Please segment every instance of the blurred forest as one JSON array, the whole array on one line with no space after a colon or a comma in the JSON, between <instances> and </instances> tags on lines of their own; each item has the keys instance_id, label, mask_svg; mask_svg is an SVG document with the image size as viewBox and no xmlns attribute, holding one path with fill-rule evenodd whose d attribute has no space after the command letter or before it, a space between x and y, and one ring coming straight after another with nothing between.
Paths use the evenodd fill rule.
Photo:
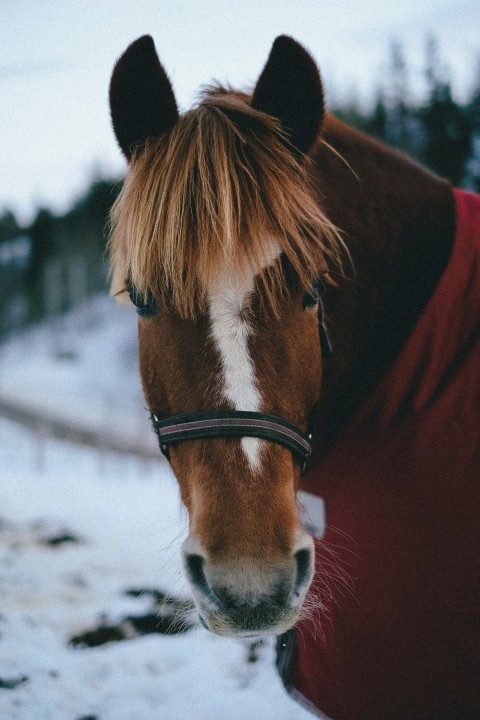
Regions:
<instances>
[{"instance_id":1,"label":"blurred forest","mask_svg":"<svg viewBox=\"0 0 480 720\"><path fill-rule=\"evenodd\" d=\"M0 340L15 330L43 319L60 315L106 287L105 230L108 212L120 188L118 180L94 179L84 196L65 215L57 216L45 208L39 209L32 223L21 227L12 211L4 210L0 217ZM454 100L452 81L435 39L430 37L426 44L422 99L410 89L411 75L402 45L396 41L392 43L387 74L379 86L373 107L365 109L356 97L330 108L340 118L408 154L440 175L449 178L454 185L480 192L480 54L476 74L472 71L472 85L463 102Z\"/></svg>"}]
</instances>

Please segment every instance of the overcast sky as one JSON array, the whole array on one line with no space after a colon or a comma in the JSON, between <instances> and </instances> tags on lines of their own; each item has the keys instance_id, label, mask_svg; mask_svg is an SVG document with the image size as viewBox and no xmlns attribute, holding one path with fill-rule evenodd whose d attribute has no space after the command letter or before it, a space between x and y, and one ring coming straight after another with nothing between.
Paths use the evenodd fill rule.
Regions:
<instances>
[{"instance_id":1,"label":"overcast sky","mask_svg":"<svg viewBox=\"0 0 480 720\"><path fill-rule=\"evenodd\" d=\"M261 70L276 35L288 33L303 43L317 59L329 94L343 97L354 87L365 98L386 72L390 42L395 38L403 42L414 78L421 73L426 35L433 32L452 71L453 86L461 95L472 85L480 51L480 0L261 0L177 0L0 0L0 209L11 206L25 223L40 204L60 212L82 193L94 173L122 174L124 165L110 129L107 98L110 73L116 58L132 40L147 32L154 37L159 55L173 82L179 105L188 108L198 87L214 78L242 87L253 83Z\"/></svg>"}]
</instances>

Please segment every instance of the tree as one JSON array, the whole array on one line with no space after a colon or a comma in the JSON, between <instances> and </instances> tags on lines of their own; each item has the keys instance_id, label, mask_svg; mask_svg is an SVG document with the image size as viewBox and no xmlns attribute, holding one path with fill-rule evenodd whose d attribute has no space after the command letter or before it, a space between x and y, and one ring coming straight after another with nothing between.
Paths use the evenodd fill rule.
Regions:
<instances>
[{"instance_id":1,"label":"tree","mask_svg":"<svg viewBox=\"0 0 480 720\"><path fill-rule=\"evenodd\" d=\"M476 74L471 98L466 108L467 115L471 126L471 130L470 153L465 168L464 185L469 189L480 193L480 54L478 55L476 67Z\"/></svg>"},{"instance_id":2,"label":"tree","mask_svg":"<svg viewBox=\"0 0 480 720\"><path fill-rule=\"evenodd\" d=\"M409 98L409 86L407 66L403 46L397 39L391 43L390 54L390 64L389 81L385 99L385 139L396 148L409 152L411 148L411 108Z\"/></svg>"},{"instance_id":3,"label":"tree","mask_svg":"<svg viewBox=\"0 0 480 720\"><path fill-rule=\"evenodd\" d=\"M451 86L446 69L440 59L437 41L431 36L427 40L425 74L428 90L428 96L426 105L420 109L418 115L422 123L424 131L424 141L421 153L421 158L426 165L441 175L450 179L453 183L458 185L464 176L464 168L470 152L470 139L472 128L466 109L456 103L452 96Z\"/></svg>"},{"instance_id":4,"label":"tree","mask_svg":"<svg viewBox=\"0 0 480 720\"><path fill-rule=\"evenodd\" d=\"M31 240L31 251L29 267L25 277L26 292L29 306L29 321L36 321L44 317L46 306L45 275L45 269L48 261L55 253L56 249L54 240L56 219L47 209L40 209L28 230L28 234Z\"/></svg>"},{"instance_id":5,"label":"tree","mask_svg":"<svg viewBox=\"0 0 480 720\"><path fill-rule=\"evenodd\" d=\"M16 218L12 211L6 209L0 216L0 243L14 238L23 232L19 226Z\"/></svg>"}]
</instances>

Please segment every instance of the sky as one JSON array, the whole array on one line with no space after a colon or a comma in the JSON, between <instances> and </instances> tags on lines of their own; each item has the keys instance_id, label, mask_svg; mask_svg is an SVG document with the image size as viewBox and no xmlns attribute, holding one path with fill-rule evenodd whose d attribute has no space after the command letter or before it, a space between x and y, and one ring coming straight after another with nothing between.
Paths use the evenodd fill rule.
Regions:
<instances>
[{"instance_id":1,"label":"sky","mask_svg":"<svg viewBox=\"0 0 480 720\"><path fill-rule=\"evenodd\" d=\"M115 61L129 43L144 33L153 35L159 55L173 83L178 103L183 110L190 106L199 87L215 78L241 88L252 86L261 71L275 37L285 32L306 45L318 62L329 98L342 98L353 92L368 100L386 73L390 43L395 39L403 43L410 68L413 88L421 75L427 34L434 33L451 72L453 86L460 97L472 87L480 53L480 0L354 0L265 0L251 4L243 0L18 0L0 0L0 211L8 207L16 212L21 222L30 222L37 207L43 206L62 213L81 195L93 177L121 176L126 168L111 131L107 98L110 74Z\"/></svg>"}]
</instances>

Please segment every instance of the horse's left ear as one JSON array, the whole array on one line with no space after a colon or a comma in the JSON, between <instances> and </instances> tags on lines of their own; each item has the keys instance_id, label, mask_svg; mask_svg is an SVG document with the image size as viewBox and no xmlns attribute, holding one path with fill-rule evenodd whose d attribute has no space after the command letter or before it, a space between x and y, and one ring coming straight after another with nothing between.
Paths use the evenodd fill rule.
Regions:
<instances>
[{"instance_id":1,"label":"horse's left ear","mask_svg":"<svg viewBox=\"0 0 480 720\"><path fill-rule=\"evenodd\" d=\"M315 62L309 53L298 43L290 37L282 35L275 39L268 59L255 88L251 105L256 109L267 113L279 119L289 136L292 145L302 152L307 153L313 145L321 126L324 114L324 95L320 75Z\"/></svg>"},{"instance_id":2,"label":"horse's left ear","mask_svg":"<svg viewBox=\"0 0 480 720\"><path fill-rule=\"evenodd\" d=\"M109 94L112 123L117 140L126 158L130 161L135 145L144 143L147 138L160 136L172 128L177 121L179 116L176 102L171 84L158 58L152 38L145 34L130 45L116 63L112 75Z\"/></svg>"}]
</instances>

